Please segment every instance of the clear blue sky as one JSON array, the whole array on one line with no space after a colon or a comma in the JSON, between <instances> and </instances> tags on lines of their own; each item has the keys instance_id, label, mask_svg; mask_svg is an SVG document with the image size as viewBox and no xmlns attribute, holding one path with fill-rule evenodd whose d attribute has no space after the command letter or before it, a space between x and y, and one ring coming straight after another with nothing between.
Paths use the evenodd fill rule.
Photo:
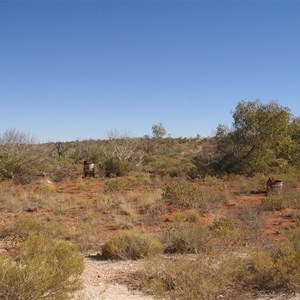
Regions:
<instances>
[{"instance_id":1,"label":"clear blue sky","mask_svg":"<svg viewBox=\"0 0 300 300\"><path fill-rule=\"evenodd\" d=\"M151 125L162 122L170 136L212 136L218 124L231 124L233 111L238 101L260 99L264 102L276 99L282 106L288 106L296 116L300 116L300 1L250 1L186 1L157 0L113 1L57 1L51 0L28 1L0 0L0 131L13 127L33 134L41 141L105 138L108 131L113 129L130 132L136 136L151 134Z\"/></svg>"}]
</instances>

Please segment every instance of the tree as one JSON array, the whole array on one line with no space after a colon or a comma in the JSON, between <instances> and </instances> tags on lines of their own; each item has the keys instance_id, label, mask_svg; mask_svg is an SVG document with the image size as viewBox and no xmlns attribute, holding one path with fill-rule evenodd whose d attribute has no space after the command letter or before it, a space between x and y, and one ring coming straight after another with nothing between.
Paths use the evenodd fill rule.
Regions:
<instances>
[{"instance_id":1,"label":"tree","mask_svg":"<svg viewBox=\"0 0 300 300\"><path fill-rule=\"evenodd\" d=\"M104 172L106 176L120 176L124 175L134 168L139 166L143 163L146 152L146 145L144 139L139 138L135 138L131 136L127 132L123 133L116 130L108 132L108 137L103 146L99 149L98 156L98 164L100 169Z\"/></svg>"},{"instance_id":2,"label":"tree","mask_svg":"<svg viewBox=\"0 0 300 300\"><path fill-rule=\"evenodd\" d=\"M287 107L283 107L274 101L264 104L259 100L247 102L245 101L239 101L233 114L233 130L229 131L224 130L224 127L219 127L216 136L218 148L223 167L228 171L250 175L256 172L262 172L273 166L278 166L280 159L284 157L284 150L291 142L291 136L289 135L290 123L292 115Z\"/></svg>"},{"instance_id":3,"label":"tree","mask_svg":"<svg viewBox=\"0 0 300 300\"><path fill-rule=\"evenodd\" d=\"M122 163L127 161L132 163L136 166L140 166L143 161L145 154L144 146L140 139L132 137L127 133L121 133L115 130L108 132L107 146L104 150L105 155L110 159L112 158L120 160Z\"/></svg>"},{"instance_id":4,"label":"tree","mask_svg":"<svg viewBox=\"0 0 300 300\"><path fill-rule=\"evenodd\" d=\"M161 122L157 124L154 124L152 127L152 136L155 138L161 138L165 136L166 134L166 130Z\"/></svg>"},{"instance_id":5,"label":"tree","mask_svg":"<svg viewBox=\"0 0 300 300\"><path fill-rule=\"evenodd\" d=\"M290 132L291 142L286 144L285 150L284 148L285 158L288 160L291 165L298 167L300 167L300 119L299 117L297 118L293 118L290 124Z\"/></svg>"},{"instance_id":6,"label":"tree","mask_svg":"<svg viewBox=\"0 0 300 300\"><path fill-rule=\"evenodd\" d=\"M55 154L56 153L58 159L60 159L64 157L65 153L69 150L70 146L70 144L66 142L65 143L59 141L51 143L53 144L55 149L54 150Z\"/></svg>"}]
</instances>

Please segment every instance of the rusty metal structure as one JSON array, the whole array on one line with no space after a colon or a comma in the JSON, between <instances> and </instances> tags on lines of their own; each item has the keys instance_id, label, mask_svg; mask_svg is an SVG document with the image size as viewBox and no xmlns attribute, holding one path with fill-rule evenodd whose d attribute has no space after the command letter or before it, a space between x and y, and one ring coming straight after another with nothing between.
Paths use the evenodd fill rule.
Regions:
<instances>
[{"instance_id":1,"label":"rusty metal structure","mask_svg":"<svg viewBox=\"0 0 300 300\"><path fill-rule=\"evenodd\" d=\"M85 160L83 164L83 173L84 177L95 177L95 168L93 163L89 161L87 161Z\"/></svg>"},{"instance_id":2,"label":"rusty metal structure","mask_svg":"<svg viewBox=\"0 0 300 300\"><path fill-rule=\"evenodd\" d=\"M282 193L283 187L283 181L279 180L274 180L270 178L269 178L266 184L267 185L266 194L269 195L273 194L278 195Z\"/></svg>"}]
</instances>

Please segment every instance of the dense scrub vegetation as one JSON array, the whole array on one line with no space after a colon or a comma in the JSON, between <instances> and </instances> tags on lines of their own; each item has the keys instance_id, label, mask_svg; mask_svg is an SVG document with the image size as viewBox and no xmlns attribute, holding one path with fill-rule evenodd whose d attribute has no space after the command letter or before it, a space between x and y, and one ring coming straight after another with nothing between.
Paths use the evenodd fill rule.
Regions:
<instances>
[{"instance_id":1,"label":"dense scrub vegetation","mask_svg":"<svg viewBox=\"0 0 300 300\"><path fill-rule=\"evenodd\" d=\"M231 130L222 125L218 126L215 136L210 138L176 138L166 137L166 131L161 123L152 126L152 137L133 138L124 133L110 132L106 140L96 140L38 144L29 136L16 130L8 130L0 135L0 217L4 220L0 225L0 250L6 250L0 256L0 299L68 299L73 291L80 288L80 276L83 266L81 254L97 253L107 259L147 259L145 270L138 276L141 286L163 299L212 299L221 298L234 299L236 294L241 299L259 291L272 291L299 292L300 282L300 236L299 232L300 216L299 184L300 158L300 119L292 115L288 109L274 102L263 104L258 100L251 102L239 102L233 114L234 123ZM280 194L265 195L265 183L270 174L284 181L284 188ZM84 160L94 162L96 169L96 178L82 178L82 164Z\"/></svg>"},{"instance_id":2,"label":"dense scrub vegetation","mask_svg":"<svg viewBox=\"0 0 300 300\"><path fill-rule=\"evenodd\" d=\"M238 174L245 175L253 175L257 173L284 172L292 168L296 169L300 168L300 118L293 116L287 107L283 107L274 101L264 104L259 100L250 102L239 101L233 114L233 125L231 130L223 124L218 126L214 138L165 138L166 131L162 124L152 125L153 137L147 136L140 138L134 138L125 133L115 131L109 132L106 140L91 141L61 142L46 144L35 144L33 138L16 130L6 130L0 137L0 176L18 181L30 181L34 175L46 174L55 180L60 180L71 173L78 169L83 160L89 160L95 163L97 167L97 175L111 177L122 176L134 171L145 171L163 176L194 178L210 175Z\"/></svg>"}]
</instances>

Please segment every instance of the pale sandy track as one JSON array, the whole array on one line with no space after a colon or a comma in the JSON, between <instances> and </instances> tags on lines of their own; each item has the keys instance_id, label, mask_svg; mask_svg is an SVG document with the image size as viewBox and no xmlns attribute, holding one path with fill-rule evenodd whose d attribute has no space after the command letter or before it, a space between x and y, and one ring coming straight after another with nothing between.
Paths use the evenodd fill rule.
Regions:
<instances>
[{"instance_id":1,"label":"pale sandy track","mask_svg":"<svg viewBox=\"0 0 300 300\"><path fill-rule=\"evenodd\" d=\"M135 261L107 261L85 258L85 268L83 275L84 288L81 292L77 293L74 299L83 300L91 300L95 299L108 300L152 300L153 297L145 295L138 291L128 288L126 284L121 284L118 282L125 282L131 274L141 269L143 265L143 260Z\"/></svg>"}]
</instances>

